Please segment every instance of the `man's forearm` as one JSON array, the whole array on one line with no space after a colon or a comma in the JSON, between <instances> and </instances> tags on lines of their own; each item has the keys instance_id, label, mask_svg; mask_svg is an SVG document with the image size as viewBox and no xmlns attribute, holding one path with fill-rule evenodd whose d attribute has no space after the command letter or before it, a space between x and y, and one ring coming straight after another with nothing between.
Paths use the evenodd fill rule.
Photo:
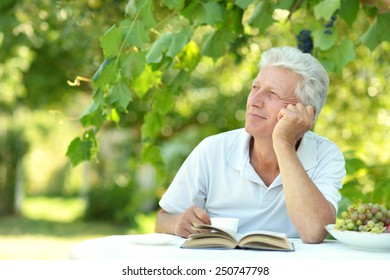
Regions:
<instances>
[{"instance_id":1,"label":"man's forearm","mask_svg":"<svg viewBox=\"0 0 390 280\"><path fill-rule=\"evenodd\" d=\"M321 243L326 236L326 232L324 226L334 222L335 218L335 211L332 205L328 202L309 177L303 167L297 155L294 147L278 145L275 150L277 156L284 189L285 198L288 212L302 240L307 243Z\"/></svg>"},{"instance_id":2,"label":"man's forearm","mask_svg":"<svg viewBox=\"0 0 390 280\"><path fill-rule=\"evenodd\" d=\"M156 219L156 223L155 232L157 233L161 233L176 234L176 225L177 215L168 213L162 209L158 213Z\"/></svg>"}]
</instances>

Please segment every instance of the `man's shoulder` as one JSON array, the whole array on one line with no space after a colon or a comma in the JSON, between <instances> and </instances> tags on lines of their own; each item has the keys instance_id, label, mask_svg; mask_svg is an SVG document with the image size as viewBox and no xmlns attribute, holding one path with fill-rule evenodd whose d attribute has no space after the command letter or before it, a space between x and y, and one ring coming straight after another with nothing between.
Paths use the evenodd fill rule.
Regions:
<instances>
[{"instance_id":1,"label":"man's shoulder","mask_svg":"<svg viewBox=\"0 0 390 280\"><path fill-rule=\"evenodd\" d=\"M317 148L321 148L321 150L326 150L331 149L340 151L340 148L337 146L338 145L326 137L322 135L320 135L314 132L310 131L306 133L305 136L306 137L316 144Z\"/></svg>"},{"instance_id":2,"label":"man's shoulder","mask_svg":"<svg viewBox=\"0 0 390 280\"><path fill-rule=\"evenodd\" d=\"M226 144L230 142L235 142L237 138L241 137L245 131L244 128L238 128L240 129L236 129L219 133L217 134L206 137L202 142L210 144L218 144L216 145L222 144Z\"/></svg>"}]
</instances>

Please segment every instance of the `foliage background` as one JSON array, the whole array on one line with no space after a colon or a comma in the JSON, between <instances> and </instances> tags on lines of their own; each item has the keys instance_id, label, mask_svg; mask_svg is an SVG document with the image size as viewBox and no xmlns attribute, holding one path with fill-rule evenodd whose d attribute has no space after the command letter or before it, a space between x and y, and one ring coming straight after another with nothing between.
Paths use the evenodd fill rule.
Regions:
<instances>
[{"instance_id":1,"label":"foliage background","mask_svg":"<svg viewBox=\"0 0 390 280\"><path fill-rule=\"evenodd\" d=\"M0 122L0 166L0 217L21 212L24 196L81 197L85 204L84 219L102 220L137 227L139 213L155 213L158 201L186 156L200 140L209 135L243 126L246 98L262 52L272 46L297 45L296 36L301 29L311 29L314 42L313 54L322 61L329 71L331 83L327 102L314 129L339 145L346 157L348 175L344 183L342 207L357 198L390 205L390 155L388 151L390 119L388 91L390 51L389 11L383 1L327 0L323 1L240 1L128 0L49 1L3 0L0 5ZM337 18L328 37L324 35L325 25L336 12ZM79 86L70 86L78 75L92 82L79 81Z\"/></svg>"}]
</instances>

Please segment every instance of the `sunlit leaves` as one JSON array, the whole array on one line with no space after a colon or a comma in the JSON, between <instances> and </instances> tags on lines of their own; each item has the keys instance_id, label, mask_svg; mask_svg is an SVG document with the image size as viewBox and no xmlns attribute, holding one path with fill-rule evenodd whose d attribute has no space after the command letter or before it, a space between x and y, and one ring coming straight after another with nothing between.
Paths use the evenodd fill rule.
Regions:
<instances>
[{"instance_id":1,"label":"sunlit leaves","mask_svg":"<svg viewBox=\"0 0 390 280\"><path fill-rule=\"evenodd\" d=\"M180 10L184 7L185 1L186 0L163 0L163 2L168 8L176 10Z\"/></svg>"},{"instance_id":2,"label":"sunlit leaves","mask_svg":"<svg viewBox=\"0 0 390 280\"><path fill-rule=\"evenodd\" d=\"M181 53L178 56L178 60L175 65L175 68L180 68L192 72L198 63L201 57L201 53L199 47L194 41L190 41L183 49Z\"/></svg>"},{"instance_id":3,"label":"sunlit leaves","mask_svg":"<svg viewBox=\"0 0 390 280\"><path fill-rule=\"evenodd\" d=\"M100 88L111 81L113 79L114 73L115 63L115 59L113 58L106 58L95 73L93 77L92 78L93 81L94 91L95 92Z\"/></svg>"},{"instance_id":4,"label":"sunlit leaves","mask_svg":"<svg viewBox=\"0 0 390 280\"><path fill-rule=\"evenodd\" d=\"M274 23L274 21L272 17L273 12L273 8L270 2L266 1L260 1L256 6L249 20L249 23L251 26L259 28L259 32L263 32L270 26Z\"/></svg>"},{"instance_id":5,"label":"sunlit leaves","mask_svg":"<svg viewBox=\"0 0 390 280\"><path fill-rule=\"evenodd\" d=\"M252 2L253 4L253 0L235 0L234 3L236 5L242 9L246 9Z\"/></svg>"},{"instance_id":6,"label":"sunlit leaves","mask_svg":"<svg viewBox=\"0 0 390 280\"><path fill-rule=\"evenodd\" d=\"M375 21L365 33L364 33L360 39L361 42L367 46L371 50L375 49L382 41L389 41L390 43L390 12L384 14L378 15Z\"/></svg>"},{"instance_id":7,"label":"sunlit leaves","mask_svg":"<svg viewBox=\"0 0 390 280\"><path fill-rule=\"evenodd\" d=\"M314 7L314 13L315 17L317 20L323 18L326 20L329 20L335 12L339 9L341 4L341 0L325 0L323 1L322 1Z\"/></svg>"},{"instance_id":8,"label":"sunlit leaves","mask_svg":"<svg viewBox=\"0 0 390 280\"><path fill-rule=\"evenodd\" d=\"M84 133L82 140L80 137L75 138L70 144L67 151L66 155L70 158L72 165L75 166L84 161L89 160L95 155L96 155L97 147L97 143L95 137L95 133L91 130L89 130Z\"/></svg>"},{"instance_id":9,"label":"sunlit leaves","mask_svg":"<svg viewBox=\"0 0 390 280\"><path fill-rule=\"evenodd\" d=\"M354 45L352 41L348 39L344 39L340 44L332 48L326 52L324 52L324 56L332 63L333 63L333 67L334 68L330 69L340 76L342 76L343 70L346 64L351 61L355 60L356 56Z\"/></svg>"},{"instance_id":10,"label":"sunlit leaves","mask_svg":"<svg viewBox=\"0 0 390 280\"><path fill-rule=\"evenodd\" d=\"M132 46L141 48L145 47L145 44L150 42L149 34L149 30L146 25L142 22L138 20L132 21L134 20L127 19L123 21L122 21L120 25L120 29L122 33L122 36L127 47L128 47Z\"/></svg>"},{"instance_id":11,"label":"sunlit leaves","mask_svg":"<svg viewBox=\"0 0 390 280\"><path fill-rule=\"evenodd\" d=\"M168 32L161 35L154 43L152 47L146 56L146 63L159 63L163 58L164 54L169 57L174 58L183 48L189 40L192 34L191 30L187 28L183 28L179 33Z\"/></svg>"},{"instance_id":12,"label":"sunlit leaves","mask_svg":"<svg viewBox=\"0 0 390 280\"><path fill-rule=\"evenodd\" d=\"M81 116L80 121L84 127L94 126L99 127L102 125L105 119L103 113L102 108L101 110L100 104L92 100L90 104Z\"/></svg>"},{"instance_id":13,"label":"sunlit leaves","mask_svg":"<svg viewBox=\"0 0 390 280\"><path fill-rule=\"evenodd\" d=\"M338 13L349 25L351 27L356 18L359 10L359 2L355 0L343 0L345 1L341 1L341 5L340 9Z\"/></svg>"},{"instance_id":14,"label":"sunlit leaves","mask_svg":"<svg viewBox=\"0 0 390 280\"><path fill-rule=\"evenodd\" d=\"M141 75L137 77L133 80L132 87L134 91L138 96L138 97L142 99L148 91L150 89L159 84L161 80L161 72L159 71L154 71L151 69L153 68L148 65L147 64L144 70L141 74Z\"/></svg>"},{"instance_id":15,"label":"sunlit leaves","mask_svg":"<svg viewBox=\"0 0 390 280\"><path fill-rule=\"evenodd\" d=\"M104 34L100 39L101 45L103 49L103 52L104 56L108 58L108 57L115 56L118 54L120 47L121 42L121 38L122 38L120 30L114 26L113 26L108 30Z\"/></svg>"},{"instance_id":16,"label":"sunlit leaves","mask_svg":"<svg viewBox=\"0 0 390 280\"><path fill-rule=\"evenodd\" d=\"M212 57L215 60L224 55L226 49L225 48L226 44L230 43L233 39L234 37L230 29L220 29L209 33L209 34L205 36L205 40L203 45L202 54L206 56Z\"/></svg>"},{"instance_id":17,"label":"sunlit leaves","mask_svg":"<svg viewBox=\"0 0 390 280\"><path fill-rule=\"evenodd\" d=\"M111 105L118 108L122 111L126 110L127 106L132 99L132 95L130 90L128 86L125 81L120 81L111 86L108 92L108 98Z\"/></svg>"},{"instance_id":18,"label":"sunlit leaves","mask_svg":"<svg viewBox=\"0 0 390 280\"><path fill-rule=\"evenodd\" d=\"M148 112L145 117L144 119L144 123L141 128L142 136L143 141L150 141L150 140L155 138L160 132L163 124L163 117L160 113L154 112Z\"/></svg>"}]
</instances>

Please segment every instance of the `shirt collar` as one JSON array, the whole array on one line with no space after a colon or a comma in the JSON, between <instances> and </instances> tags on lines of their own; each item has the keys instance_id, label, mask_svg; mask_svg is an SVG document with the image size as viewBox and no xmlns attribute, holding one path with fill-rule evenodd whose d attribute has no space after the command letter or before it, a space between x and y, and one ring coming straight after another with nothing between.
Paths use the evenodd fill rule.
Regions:
<instances>
[{"instance_id":1,"label":"shirt collar","mask_svg":"<svg viewBox=\"0 0 390 280\"><path fill-rule=\"evenodd\" d=\"M227 160L230 166L237 170L242 170L246 162L249 161L249 148L251 137L251 135L246 132L244 128L240 133L229 152L227 158ZM305 170L306 171L316 166L316 142L312 132L307 132L303 136L297 151L297 155Z\"/></svg>"}]
</instances>

